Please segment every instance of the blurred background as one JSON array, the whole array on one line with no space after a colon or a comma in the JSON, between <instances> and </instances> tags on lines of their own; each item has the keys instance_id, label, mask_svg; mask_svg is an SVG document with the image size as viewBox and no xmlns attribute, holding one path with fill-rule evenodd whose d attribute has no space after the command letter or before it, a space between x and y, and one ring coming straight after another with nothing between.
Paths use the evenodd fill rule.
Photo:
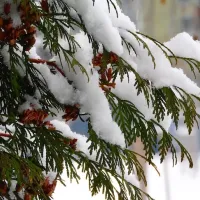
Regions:
<instances>
[{"instance_id":1,"label":"blurred background","mask_svg":"<svg viewBox=\"0 0 200 200\"><path fill-rule=\"evenodd\" d=\"M166 42L180 32L188 32L196 41L200 36L200 0L123 0L121 6L124 13L130 17L132 21L134 21L139 31L145 33L161 42ZM190 152L194 162L194 168L190 169L187 162L180 163L180 160L177 166L173 167L172 164L172 159L169 155L163 164L160 164L159 158L156 155L154 162L156 163L161 174L160 176L150 167L144 163L143 164L146 170L146 174L148 179L148 188L141 184L141 188L150 194L157 200L200 200L200 194L199 188L200 180L200 159L199 155L200 149L200 141L199 130L195 126L190 137L182 120L180 120L180 125L177 131L173 123L171 125L170 130L188 150ZM195 79L185 63L179 63L178 66L173 66L183 69L185 73L199 85L200 85L200 75ZM143 149L142 145L139 140L134 147L139 153L143 153L142 149Z\"/></svg>"},{"instance_id":2,"label":"blurred background","mask_svg":"<svg viewBox=\"0 0 200 200\"><path fill-rule=\"evenodd\" d=\"M200 36L200 0L122 0L122 8L124 12L131 18L131 20L135 22L139 30L156 38L160 41L164 42L168 40L176 34L184 31L196 36Z\"/></svg>"}]
</instances>

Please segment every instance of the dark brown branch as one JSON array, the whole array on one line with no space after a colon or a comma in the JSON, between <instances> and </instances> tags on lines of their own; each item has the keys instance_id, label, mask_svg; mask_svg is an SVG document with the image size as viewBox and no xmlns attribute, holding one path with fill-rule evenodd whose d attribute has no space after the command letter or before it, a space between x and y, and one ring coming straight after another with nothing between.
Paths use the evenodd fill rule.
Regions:
<instances>
[{"instance_id":1,"label":"dark brown branch","mask_svg":"<svg viewBox=\"0 0 200 200\"><path fill-rule=\"evenodd\" d=\"M12 135L4 133L0 133L0 137L8 137L8 138L12 137Z\"/></svg>"},{"instance_id":2,"label":"dark brown branch","mask_svg":"<svg viewBox=\"0 0 200 200\"><path fill-rule=\"evenodd\" d=\"M48 61L40 59L35 59L31 58L28 60L32 63L38 63L45 64L46 63L48 65L53 67L58 70L63 77L66 77L64 73L57 65L54 61Z\"/></svg>"}]
</instances>

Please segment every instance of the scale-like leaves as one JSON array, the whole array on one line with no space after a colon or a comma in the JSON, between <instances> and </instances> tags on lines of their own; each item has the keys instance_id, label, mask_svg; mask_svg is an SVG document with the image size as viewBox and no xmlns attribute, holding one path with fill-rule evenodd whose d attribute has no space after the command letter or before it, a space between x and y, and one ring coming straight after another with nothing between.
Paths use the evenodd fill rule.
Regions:
<instances>
[{"instance_id":1,"label":"scale-like leaves","mask_svg":"<svg viewBox=\"0 0 200 200\"><path fill-rule=\"evenodd\" d=\"M62 141L67 139L61 135L59 131L49 130L45 126L25 125L19 124L19 117L18 108L25 100L25 95L34 96L36 90L38 90L41 96L39 102L45 112L51 113L51 107L61 111L65 106L58 102L56 98L49 90L46 81L37 68L31 63L27 52L23 50L21 54L15 53L20 49L16 46L9 46L8 52L10 56L9 67L5 64L2 56L0 54L0 114L1 112L0 124L11 137L7 139L0 138L0 160L5 160L0 165L0 169L5 170L0 173L2 179L6 179L9 183L15 178L19 183L24 181L21 167L22 165L30 171L29 177L39 180L42 178L42 171L48 172L52 170L56 171L59 177L63 171L65 166L67 176L71 179L79 180L76 165L84 171L89 182L90 189L93 195L102 190L107 200L115 200L117 195L119 200L142 200L142 191L138 188L125 180L125 169L130 174L134 172L138 177L141 180L146 184L146 179L142 166L139 161L138 157L142 158L158 170L152 161L157 146L162 163L169 151L172 155L173 163L177 164L177 156L174 142L176 142L180 148L181 154L181 162L186 156L192 168L192 162L191 157L187 151L179 141L169 133L159 124L164 118L166 114L171 116L177 127L179 122L180 112L183 112L185 123L190 134L195 123L198 124L199 114L197 113L194 99L200 101L199 97L189 94L180 88L175 86L171 87L155 88L152 82L143 79L132 66L129 65L124 59L119 57L115 63L111 63L113 81L115 81L119 76L122 82L125 75L129 78L130 73L135 74L135 88L138 95L143 93L148 106L153 106L153 113L156 120L146 120L144 115L140 112L134 104L129 101L121 99L110 91L105 93L111 107L113 119L116 121L124 135L127 147L140 138L144 146L145 156L142 156L128 149L124 149L119 146L111 144L98 137L89 121L89 135L88 142L90 142L89 150L90 154L96 154L96 159L92 160L81 151L76 151L68 146ZM75 69L77 65L85 77L88 75L84 67L79 63L74 54L79 46L74 37L67 29L83 31L92 45L94 56L96 56L99 52L100 43L88 32L83 20L79 13L62 0L53 1L50 7L51 13L48 13L38 6L35 1L30 1L30 5L34 12L41 17L40 23L35 24L40 31L44 34L43 47L53 55L57 55L61 60L61 56L65 58L65 62L60 62L61 66L65 64L76 73ZM179 59L185 61L195 75L196 71L200 72L200 62L190 58L178 57L167 47L153 38L139 32L132 32L128 31L147 51L155 67L156 67L156 60L151 50L146 41L150 40L159 47L170 62L175 58L176 64ZM134 52L137 57L138 53L132 44L122 37L122 43L129 53ZM103 48L102 63L102 68L107 68L107 62L109 53ZM36 188L30 188L41 192L34 198L39 199L51 199L44 195L40 187L36 184ZM112 0L107 0L108 8L110 12L112 6L118 15L117 8ZM59 42L60 38L65 39L69 46L65 49ZM77 14L77 18L71 15L71 9ZM18 69L24 72L24 78L19 74ZM14 126L15 132L9 129L8 125ZM147 194L145 194L149 200L153 199ZM8 117L3 121L1 117ZM21 0L25 4L27 0ZM117 185L113 185L113 180ZM64 72L62 75L66 78ZM46 157L45 162L42 160ZM19 198L16 193L17 200Z\"/></svg>"},{"instance_id":2,"label":"scale-like leaves","mask_svg":"<svg viewBox=\"0 0 200 200\"><path fill-rule=\"evenodd\" d=\"M135 106L135 105L128 101L121 99L112 93L111 92L106 95L112 108L113 119L117 122L121 129L124 134L127 145L129 145L136 141L136 138L140 137L142 142L144 146L145 155L148 161L151 163L154 155L155 155L155 150L158 144L158 146L161 158L161 163L167 155L170 149L171 151L174 165L177 163L176 158L176 151L174 146L172 142L175 138L162 127L159 123L152 119L147 121L144 116ZM187 151L179 141L178 144L181 149L181 155L182 157L186 156L190 164L190 168L193 165L191 157ZM192 124L189 124L195 120L188 117L190 116L186 116L186 121L187 119L189 128ZM162 135L160 140L160 132Z\"/></svg>"}]
</instances>

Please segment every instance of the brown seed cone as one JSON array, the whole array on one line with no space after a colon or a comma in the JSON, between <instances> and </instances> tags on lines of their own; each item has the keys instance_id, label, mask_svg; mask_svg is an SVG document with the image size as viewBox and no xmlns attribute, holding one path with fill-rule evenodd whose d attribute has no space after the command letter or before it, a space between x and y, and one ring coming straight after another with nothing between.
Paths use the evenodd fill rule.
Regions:
<instances>
[{"instance_id":1,"label":"brown seed cone","mask_svg":"<svg viewBox=\"0 0 200 200\"><path fill-rule=\"evenodd\" d=\"M57 180L55 180L51 183L50 184L49 178L46 178L44 182L42 187L44 192L47 196L51 196L55 190L55 188L57 184Z\"/></svg>"}]
</instances>

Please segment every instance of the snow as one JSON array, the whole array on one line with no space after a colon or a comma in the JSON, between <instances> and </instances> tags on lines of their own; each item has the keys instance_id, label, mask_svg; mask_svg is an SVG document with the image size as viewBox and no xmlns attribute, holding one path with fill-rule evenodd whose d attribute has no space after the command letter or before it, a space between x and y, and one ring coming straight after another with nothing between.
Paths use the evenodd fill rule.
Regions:
<instances>
[{"instance_id":1,"label":"snow","mask_svg":"<svg viewBox=\"0 0 200 200\"><path fill-rule=\"evenodd\" d=\"M3 56L3 60L6 65L9 66L10 66L10 56L8 52L9 51L9 47L6 45L5 44L1 50L1 55Z\"/></svg>"},{"instance_id":2,"label":"snow","mask_svg":"<svg viewBox=\"0 0 200 200\"><path fill-rule=\"evenodd\" d=\"M70 128L66 123L56 120L52 120L51 122L57 130L59 130L64 137L73 139L75 138L77 139L76 146L76 147L78 151L82 151L90 160L96 161L96 152L93 152L91 155L88 149L90 145L90 142L87 142L87 138L88 139L86 136L79 134L75 132L72 132ZM128 174L128 171L125 166L125 178L128 182L129 181L135 185L138 185L138 182L135 177L135 174ZM115 172L119 174L120 175L122 175L118 167ZM65 172L64 173L65 175Z\"/></svg>"},{"instance_id":3,"label":"snow","mask_svg":"<svg viewBox=\"0 0 200 200\"><path fill-rule=\"evenodd\" d=\"M81 47L75 54L75 58L80 61L80 63L84 66L87 71L89 78L89 82L87 76L82 74L80 68L76 67L76 74L67 66L63 69L66 75L73 83L77 90L77 100L81 107L83 111L90 114L91 118L91 123L94 129L98 136L107 141L111 143L120 145L124 147L125 145L124 137L118 125L113 121L109 104L103 92L99 86L99 74L94 70L92 74L91 71L92 67L90 63L93 57L91 44L89 42L87 37L81 32L74 37ZM59 59L55 57L51 58L59 63Z\"/></svg>"},{"instance_id":4,"label":"snow","mask_svg":"<svg viewBox=\"0 0 200 200\"><path fill-rule=\"evenodd\" d=\"M77 143L76 144L77 150L84 152L90 159L95 160L96 155L90 155L88 148L90 144L91 143L86 143L87 139L88 138L83 135L77 134L76 132L72 132L70 128L66 123L56 120L52 120L51 122L57 130L61 131L62 135L65 137L73 139L75 138L77 139Z\"/></svg>"},{"instance_id":5,"label":"snow","mask_svg":"<svg viewBox=\"0 0 200 200\"><path fill-rule=\"evenodd\" d=\"M152 81L154 86L158 88L164 87L165 86L169 87L171 86L175 86L179 87L183 89L187 92L191 94L194 94L199 95L200 93L200 88L191 80L185 75L182 69L172 68L171 64L164 54L160 48L151 41L139 35L137 36L139 37L145 41L149 48L155 59L156 67L152 61L152 57L149 54L147 50L148 49L144 49L142 44L138 43L138 42L131 33L128 32L124 30L120 30L120 34L129 42L133 45L137 53L137 57L135 57L135 61L137 65L137 71L140 75L142 78L147 79ZM179 51L182 51L182 48L180 48ZM200 51L200 45L199 47L199 53Z\"/></svg>"},{"instance_id":6,"label":"snow","mask_svg":"<svg viewBox=\"0 0 200 200\"><path fill-rule=\"evenodd\" d=\"M84 22L89 33L93 35L95 39L104 45L108 51L112 51L118 54L122 54L123 50L121 43L121 38L116 27L114 27L108 13L109 13L108 9L106 10L103 9L102 4L104 7L108 3L104 0L96 0L94 6L92 1L90 0L85 0L84 2L81 0L74 1L72 0L65 0L65 1L68 5L72 7L81 15Z\"/></svg>"},{"instance_id":7,"label":"snow","mask_svg":"<svg viewBox=\"0 0 200 200\"><path fill-rule=\"evenodd\" d=\"M34 46L30 51L30 55L31 54L33 58L40 59L48 60L52 58L52 56L48 50L48 48L44 49L42 43L43 45L43 38L44 40L43 34L44 33L42 33L38 30L36 31L36 35L37 39L36 42Z\"/></svg>"},{"instance_id":8,"label":"snow","mask_svg":"<svg viewBox=\"0 0 200 200\"><path fill-rule=\"evenodd\" d=\"M39 104L38 100L29 95L25 95L25 97L26 101L21 105L19 106L18 111L20 113L21 113L26 110L28 109L32 110L30 109L33 109L33 107L30 105L34 105L35 110L36 109L41 109L41 105Z\"/></svg>"},{"instance_id":9,"label":"snow","mask_svg":"<svg viewBox=\"0 0 200 200\"><path fill-rule=\"evenodd\" d=\"M200 56L199 52L200 46L200 42L197 40L193 40L192 36L185 32L178 34L169 41L165 43L164 44L177 56L183 57L187 57L195 59L199 61L200 61Z\"/></svg>"},{"instance_id":10,"label":"snow","mask_svg":"<svg viewBox=\"0 0 200 200\"><path fill-rule=\"evenodd\" d=\"M107 50L110 51L114 52L120 55L123 53L123 48L121 42L121 38L119 33L118 28L121 28L126 29L130 31L134 31L136 30L135 23L131 22L129 17L123 14L120 9L115 0L111 1L116 5L116 10L115 9L111 4L110 6L110 10L109 12L108 6L108 2L105 0L96 0L94 4L94 6L91 0L84 1L84 3L80 0L75 1L71 0L65 0L66 3L72 7L77 11L77 13L81 15L84 22L89 33L94 36L95 39L104 45ZM118 16L117 17L116 11L117 9Z\"/></svg>"},{"instance_id":11,"label":"snow","mask_svg":"<svg viewBox=\"0 0 200 200\"><path fill-rule=\"evenodd\" d=\"M138 95L137 96L137 91L135 87L134 88L135 80L135 76L133 73L129 73L129 79L126 75L123 80L124 81L121 81L119 75L116 79L116 88L114 88L113 87L112 92L120 98L127 100L133 103L144 115L147 120L150 120L153 116L153 108L152 106L148 106L147 103L146 99L143 93L141 93Z\"/></svg>"},{"instance_id":12,"label":"snow","mask_svg":"<svg viewBox=\"0 0 200 200\"><path fill-rule=\"evenodd\" d=\"M141 93L138 95L137 96L137 91L135 87L134 88L135 80L135 76L133 73L129 73L129 79L126 75L122 81L121 81L119 75L116 79L116 88L114 88L113 87L112 92L120 98L132 102L136 107L144 116L146 120L150 120L152 119L156 120L154 115L153 112L153 106L151 100L150 101L149 106L143 93ZM168 115L166 114L163 120L159 122L162 127L167 131L168 131L170 126L172 122L171 115ZM162 129L161 131L160 128L157 127L157 129L158 133L162 133Z\"/></svg>"},{"instance_id":13,"label":"snow","mask_svg":"<svg viewBox=\"0 0 200 200\"><path fill-rule=\"evenodd\" d=\"M13 180L11 183L10 190L9 191L9 195L11 199L14 199L15 197L14 193L13 193L16 189L17 181Z\"/></svg>"},{"instance_id":14,"label":"snow","mask_svg":"<svg viewBox=\"0 0 200 200\"><path fill-rule=\"evenodd\" d=\"M43 77L41 79L45 78L46 81L50 90L54 95L60 103L68 105L66 104L68 104L72 105L76 103L75 100L75 92L73 87L68 82L60 73L55 74L55 75L51 73L49 68L48 65L44 64L35 64L35 66L39 72L40 72Z\"/></svg>"},{"instance_id":15,"label":"snow","mask_svg":"<svg viewBox=\"0 0 200 200\"><path fill-rule=\"evenodd\" d=\"M11 3L11 5L10 16L12 20L13 26L14 27L16 27L20 25L21 23L20 14L17 10L18 8L19 2L16 2L14 5L11 0L12 5Z\"/></svg>"}]
</instances>

